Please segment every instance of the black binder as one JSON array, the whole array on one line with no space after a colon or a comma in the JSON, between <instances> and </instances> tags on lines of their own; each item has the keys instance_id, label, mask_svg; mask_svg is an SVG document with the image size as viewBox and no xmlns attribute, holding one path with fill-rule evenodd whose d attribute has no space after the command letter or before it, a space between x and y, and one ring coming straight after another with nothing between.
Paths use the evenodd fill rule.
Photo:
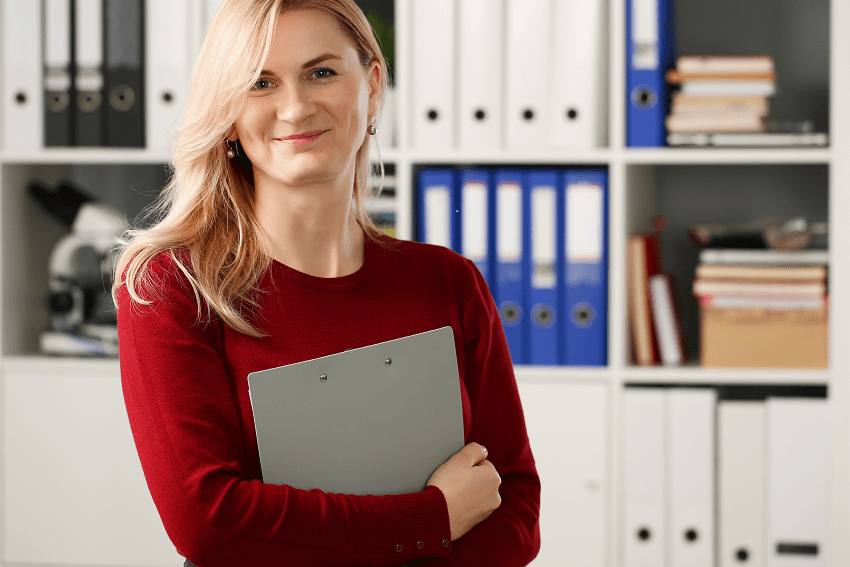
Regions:
<instances>
[{"instance_id":1,"label":"black binder","mask_svg":"<svg viewBox=\"0 0 850 567\"><path fill-rule=\"evenodd\" d=\"M106 142L109 147L145 147L144 120L144 0L105 0L104 13L106 80L105 90L106 102Z\"/></svg>"}]
</instances>

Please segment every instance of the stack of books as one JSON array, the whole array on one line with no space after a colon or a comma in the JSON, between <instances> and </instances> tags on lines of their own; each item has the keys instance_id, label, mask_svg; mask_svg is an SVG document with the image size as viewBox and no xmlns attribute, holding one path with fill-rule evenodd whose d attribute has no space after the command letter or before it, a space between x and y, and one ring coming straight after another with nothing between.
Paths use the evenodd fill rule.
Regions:
<instances>
[{"instance_id":1,"label":"stack of books","mask_svg":"<svg viewBox=\"0 0 850 567\"><path fill-rule=\"evenodd\" d=\"M666 79L672 85L677 85L681 88L673 97L671 111L665 123L669 132L761 132L765 130L765 121L770 112L769 99L776 91L776 76L772 56L761 55L757 56L688 56L678 58L676 68L667 72Z\"/></svg>"},{"instance_id":2,"label":"stack of books","mask_svg":"<svg viewBox=\"0 0 850 567\"><path fill-rule=\"evenodd\" d=\"M703 366L746 367L824 367L828 366L827 273L827 250L780 251L770 250L704 249L701 254L692 293L700 300L700 359Z\"/></svg>"}]
</instances>

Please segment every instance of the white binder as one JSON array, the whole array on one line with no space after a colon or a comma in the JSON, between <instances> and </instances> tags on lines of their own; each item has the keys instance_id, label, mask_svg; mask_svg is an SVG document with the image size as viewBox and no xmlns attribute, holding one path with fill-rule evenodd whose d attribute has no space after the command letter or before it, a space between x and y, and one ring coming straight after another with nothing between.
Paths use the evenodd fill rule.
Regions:
<instances>
[{"instance_id":1,"label":"white binder","mask_svg":"<svg viewBox=\"0 0 850 567\"><path fill-rule=\"evenodd\" d=\"M529 439L541 482L541 510L540 514L541 550L531 566L575 565L585 567L603 567L606 563L606 555L609 545L606 536L606 506L605 473L607 429L607 386L600 384L584 384L549 382L534 382L526 380L517 383L524 410ZM558 431L556 442L552 442L552 431Z\"/></svg>"},{"instance_id":2,"label":"white binder","mask_svg":"<svg viewBox=\"0 0 850 567\"><path fill-rule=\"evenodd\" d=\"M503 0L463 0L459 3L458 72L457 76L459 93L458 102L459 147L475 149L500 147L502 135L502 76L503 62L502 55L505 48L503 28Z\"/></svg>"},{"instance_id":3,"label":"white binder","mask_svg":"<svg viewBox=\"0 0 850 567\"><path fill-rule=\"evenodd\" d=\"M667 444L669 471L668 493L669 509L669 565L673 567L714 567L714 515L715 419L716 395L713 389L674 388L667 392L668 400Z\"/></svg>"},{"instance_id":4,"label":"white binder","mask_svg":"<svg viewBox=\"0 0 850 567\"><path fill-rule=\"evenodd\" d=\"M806 567L826 565L827 527L829 482L828 465L829 432L827 402L823 399L770 398L767 402L767 529L766 555L768 567Z\"/></svg>"},{"instance_id":5,"label":"white binder","mask_svg":"<svg viewBox=\"0 0 850 567\"><path fill-rule=\"evenodd\" d=\"M526 147L542 147L547 145L547 112L551 75L552 77L550 32L551 20L551 0L507 0L506 33L506 102L505 106L506 134L506 145L511 148Z\"/></svg>"},{"instance_id":6,"label":"white binder","mask_svg":"<svg viewBox=\"0 0 850 567\"><path fill-rule=\"evenodd\" d=\"M106 115L104 93L105 82L103 49L104 31L104 22L103 5L101 0L76 0L74 5L75 35L75 76L76 100L71 102L75 112L75 129L76 135L75 146L100 146L105 145L104 131Z\"/></svg>"},{"instance_id":7,"label":"white binder","mask_svg":"<svg viewBox=\"0 0 850 567\"><path fill-rule=\"evenodd\" d=\"M764 475L765 471L765 403L758 401L724 401L718 403L718 491L719 567L764 567L765 491Z\"/></svg>"},{"instance_id":8,"label":"white binder","mask_svg":"<svg viewBox=\"0 0 850 567\"><path fill-rule=\"evenodd\" d=\"M411 0L411 13L412 59L411 64L412 86L413 137L412 146L419 149L446 150L454 147L454 126L456 122L454 103L455 87L454 80L455 58L455 28L456 8L454 0Z\"/></svg>"},{"instance_id":9,"label":"white binder","mask_svg":"<svg viewBox=\"0 0 850 567\"><path fill-rule=\"evenodd\" d=\"M192 20L188 0L146 0L146 43L147 47L146 68L146 109L147 147L158 150L168 150L178 125L180 114L187 98L191 71L189 39L191 35L190 24Z\"/></svg>"},{"instance_id":10,"label":"white binder","mask_svg":"<svg viewBox=\"0 0 850 567\"><path fill-rule=\"evenodd\" d=\"M599 147L604 145L607 91L606 87L607 33L606 2L602 0L555 0L553 6L553 20L555 25L552 73L552 85L548 120L550 124L549 141L553 147Z\"/></svg>"},{"instance_id":11,"label":"white binder","mask_svg":"<svg viewBox=\"0 0 850 567\"><path fill-rule=\"evenodd\" d=\"M662 567L666 565L667 549L667 516L665 506L665 495L667 487L667 471L665 449L665 434L667 425L666 396L662 389L638 388L627 388L624 393L624 451L625 483L624 496L625 537L623 567Z\"/></svg>"},{"instance_id":12,"label":"white binder","mask_svg":"<svg viewBox=\"0 0 850 567\"><path fill-rule=\"evenodd\" d=\"M43 112L42 59L42 1L2 0L2 48L3 52L2 71L3 100L2 107L3 146L6 151L21 152L33 152L42 148L44 128Z\"/></svg>"}]
</instances>

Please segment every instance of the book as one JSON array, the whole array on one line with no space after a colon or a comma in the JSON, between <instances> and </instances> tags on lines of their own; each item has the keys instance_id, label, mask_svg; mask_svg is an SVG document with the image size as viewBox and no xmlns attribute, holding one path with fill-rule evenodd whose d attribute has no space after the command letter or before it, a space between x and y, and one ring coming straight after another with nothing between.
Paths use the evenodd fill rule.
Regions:
<instances>
[{"instance_id":1,"label":"book","mask_svg":"<svg viewBox=\"0 0 850 567\"><path fill-rule=\"evenodd\" d=\"M690 56L681 56L677 59L676 68L683 73L716 73L735 74L772 73L775 67L773 57L769 55L692 55Z\"/></svg>"},{"instance_id":2,"label":"book","mask_svg":"<svg viewBox=\"0 0 850 567\"><path fill-rule=\"evenodd\" d=\"M731 114L719 114L712 116L707 115L697 116L684 116L673 114L667 117L665 122L669 132L762 132L765 127L763 116L740 113Z\"/></svg>"},{"instance_id":3,"label":"book","mask_svg":"<svg viewBox=\"0 0 850 567\"><path fill-rule=\"evenodd\" d=\"M650 277L649 282L650 297L653 325L655 330L661 363L665 365L683 365L686 358L684 336L675 295L672 277L668 274L662 273Z\"/></svg>"},{"instance_id":4,"label":"book","mask_svg":"<svg viewBox=\"0 0 850 567\"><path fill-rule=\"evenodd\" d=\"M783 266L800 265L827 266L829 258L828 250L812 249L808 250L785 251L765 249L731 249L705 248L700 252L699 259L701 264L728 264L739 265L743 264L758 265L779 265Z\"/></svg>"},{"instance_id":5,"label":"book","mask_svg":"<svg viewBox=\"0 0 850 567\"><path fill-rule=\"evenodd\" d=\"M775 73L771 72L767 73L751 73L747 74L739 73L685 73L677 69L670 69L665 76L667 82L674 84L681 84L690 81L764 81L775 82L777 78Z\"/></svg>"},{"instance_id":6,"label":"book","mask_svg":"<svg viewBox=\"0 0 850 567\"><path fill-rule=\"evenodd\" d=\"M634 234L630 236L627 243L628 265L628 300L629 316L635 362L639 365L652 365L658 363L658 356L650 303L649 278L661 271L661 260L658 234L652 233L646 234Z\"/></svg>"},{"instance_id":7,"label":"book","mask_svg":"<svg viewBox=\"0 0 850 567\"><path fill-rule=\"evenodd\" d=\"M785 282L804 281L810 281L817 282L826 280L828 270L823 266L763 266L741 265L725 265L721 264L709 265L704 264L696 266L696 276L700 279L717 279L755 281L781 281Z\"/></svg>"},{"instance_id":8,"label":"book","mask_svg":"<svg viewBox=\"0 0 850 567\"><path fill-rule=\"evenodd\" d=\"M765 114L769 114L769 98L761 95L712 95L714 96L691 95L677 92L672 95L672 109L681 110L690 107L705 107L736 108L757 109Z\"/></svg>"},{"instance_id":9,"label":"book","mask_svg":"<svg viewBox=\"0 0 850 567\"><path fill-rule=\"evenodd\" d=\"M769 80L694 80L681 83L680 88L682 93L689 95L749 95L772 96L776 93L776 82Z\"/></svg>"},{"instance_id":10,"label":"book","mask_svg":"<svg viewBox=\"0 0 850 567\"><path fill-rule=\"evenodd\" d=\"M732 297L751 296L807 297L818 298L826 295L826 282L803 282L799 283L779 282L757 282L717 280L706 280L697 278L693 284L693 293L697 296L728 296Z\"/></svg>"}]
</instances>

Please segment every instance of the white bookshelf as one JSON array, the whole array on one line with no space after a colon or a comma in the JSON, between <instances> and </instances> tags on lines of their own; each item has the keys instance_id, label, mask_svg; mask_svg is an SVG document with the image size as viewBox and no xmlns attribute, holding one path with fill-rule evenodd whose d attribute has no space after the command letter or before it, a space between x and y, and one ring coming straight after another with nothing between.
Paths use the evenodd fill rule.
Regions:
<instances>
[{"instance_id":1,"label":"white bookshelf","mask_svg":"<svg viewBox=\"0 0 850 567\"><path fill-rule=\"evenodd\" d=\"M602 490L605 496L605 566L618 567L624 564L622 522L622 395L626 384L711 385L778 385L827 386L831 411L829 547L826 565L833 567L850 565L850 433L850 224L841 221L850 213L850 95L850 4L844 0L783 0L777 4L793 14L802 5L828 6L829 22L828 148L808 149L698 149L686 148L633 149L625 147L625 9L623 0L609 0L607 146L574 150L472 151L449 148L438 151L418 151L403 143L397 147L381 147L383 162L394 164L396 227L400 238L413 237L414 169L421 165L528 165L605 167L609 171L609 310L608 365L602 368L517 366L518 383L560 386L593 384L602 386L607 394L607 418L604 439L606 461ZM646 222L655 212L675 209L672 184L692 172L707 173L732 181L740 171L758 176L775 170L793 174L777 193L811 192L815 201L824 202L830 223L830 367L822 370L768 369L706 369L692 363L683 367L636 367L631 364L626 304L625 244L628 233L647 228ZM48 322L42 306L47 287L47 257L62 232L26 201L25 184L36 176L51 184L65 177L92 179L117 179L126 191L130 185L144 192L151 188L135 186L140 171L148 184L163 177L162 171L169 158L167 153L144 150L81 149L55 149L23 154L10 147L0 150L0 377L0 409L12 403L30 403L39 412L38 399L9 399L9 385L30 379L33 393L60 377L90 385L114 383L119 380L118 361L40 357L36 338ZM395 0L397 140L411 140L408 31L410 24L409 0ZM9 476L20 469L8 460L0 442L0 498L13 488L37 491L40 487ZM28 434L5 416L0 423L0 437L19 441ZM10 533L5 502L0 499L0 550L10 549L6 534ZM0 565L60 565L63 561L8 559L4 551L0 553ZM809 170L826 180L826 187L800 185L793 177ZM92 565L112 567L122 564L102 557L90 559ZM679 0L679 10L686 12L704 1ZM773 194L767 190L762 197L769 203ZM71 513L67 506L56 513ZM96 490L89 497L102 498ZM675 260L665 257L668 266Z\"/></svg>"}]
</instances>

